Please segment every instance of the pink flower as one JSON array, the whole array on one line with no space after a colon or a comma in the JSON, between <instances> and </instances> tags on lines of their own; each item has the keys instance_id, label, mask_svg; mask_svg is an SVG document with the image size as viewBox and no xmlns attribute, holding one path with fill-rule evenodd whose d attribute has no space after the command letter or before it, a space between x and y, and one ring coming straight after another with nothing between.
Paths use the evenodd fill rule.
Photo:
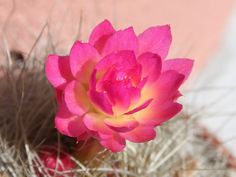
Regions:
<instances>
[{"instance_id":1,"label":"pink flower","mask_svg":"<svg viewBox=\"0 0 236 177\"><path fill-rule=\"evenodd\" d=\"M57 148L58 147L52 148L54 147L45 147L39 152L39 156L42 162L46 168L47 169L47 173L51 175L52 176L58 177L62 177L65 175L56 175L55 171L61 172L71 170L75 168L76 166L75 162L71 160L70 155L64 152L62 152L58 153ZM42 177L45 176L36 169L38 173L38 176ZM74 176L73 173L67 173L67 176Z\"/></svg>"},{"instance_id":2,"label":"pink flower","mask_svg":"<svg viewBox=\"0 0 236 177\"><path fill-rule=\"evenodd\" d=\"M132 27L122 30L115 30L109 21L105 20L93 29L87 44L79 41L75 42L70 52L69 56L64 56L50 55L47 60L46 67L46 74L49 81L55 89L57 94L58 110L55 120L56 126L59 132L71 137L76 137L81 140L87 137L93 137L99 140L100 144L114 152L121 151L125 146L126 140L139 143L151 140L156 136L155 127L160 125L167 121L181 111L182 105L176 102L177 98L181 95L178 89L190 73L193 65L193 60L183 58L166 60L171 42L171 31L168 25L152 27L137 36Z\"/></svg>"}]
</instances>

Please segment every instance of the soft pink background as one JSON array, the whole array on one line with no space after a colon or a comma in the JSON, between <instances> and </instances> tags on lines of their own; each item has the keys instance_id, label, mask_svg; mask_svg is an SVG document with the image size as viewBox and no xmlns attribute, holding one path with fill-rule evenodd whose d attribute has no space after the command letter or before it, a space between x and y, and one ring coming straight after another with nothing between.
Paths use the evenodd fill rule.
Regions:
<instances>
[{"instance_id":1,"label":"soft pink background","mask_svg":"<svg viewBox=\"0 0 236 177\"><path fill-rule=\"evenodd\" d=\"M117 28L123 28L133 25L137 33L152 25L164 24L168 23L172 26L173 36L173 43L169 57L183 56L196 59L195 70L202 66L206 59L217 46L220 37L235 0L56 0L52 1L46 0L0 0L0 30L1 37L4 35L10 48L18 49L25 53L28 52L44 25L48 22L49 30L53 40L53 43L57 45L62 53L66 53L69 49L75 39L80 23L80 19L82 19L82 24L80 38L86 40L90 31L94 25L106 18L112 21Z\"/></svg>"}]
</instances>

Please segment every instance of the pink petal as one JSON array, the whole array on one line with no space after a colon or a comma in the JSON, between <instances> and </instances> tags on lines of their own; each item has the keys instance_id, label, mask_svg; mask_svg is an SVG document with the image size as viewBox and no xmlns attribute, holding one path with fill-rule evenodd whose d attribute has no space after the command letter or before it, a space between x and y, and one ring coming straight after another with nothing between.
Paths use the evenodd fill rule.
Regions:
<instances>
[{"instance_id":1,"label":"pink petal","mask_svg":"<svg viewBox=\"0 0 236 177\"><path fill-rule=\"evenodd\" d=\"M178 89L181 85L182 84L184 79L184 75L177 73L176 71L170 70L171 71L167 71L161 74L159 78L156 82L154 88L155 86L156 99L160 102L162 102L170 98L173 98L173 94L174 96L178 90Z\"/></svg>"},{"instance_id":2,"label":"pink petal","mask_svg":"<svg viewBox=\"0 0 236 177\"><path fill-rule=\"evenodd\" d=\"M138 126L138 122L133 118L129 117L124 117L120 118L108 118L104 120L105 124L115 131L121 132L125 132L130 131Z\"/></svg>"},{"instance_id":3,"label":"pink petal","mask_svg":"<svg viewBox=\"0 0 236 177\"><path fill-rule=\"evenodd\" d=\"M77 77L77 73L80 71L83 66L83 65L92 60L92 61L95 60L95 61L98 59L99 55L94 47L89 44L85 43L80 43L82 42L78 41L74 43L70 52L70 56L69 61L72 74L76 77Z\"/></svg>"},{"instance_id":4,"label":"pink petal","mask_svg":"<svg viewBox=\"0 0 236 177\"><path fill-rule=\"evenodd\" d=\"M133 130L129 132L125 133L121 133L121 136L128 140L132 142L138 143L145 142L149 141L155 138L156 134L156 131L152 128L154 127L143 126L141 125L139 126Z\"/></svg>"},{"instance_id":5,"label":"pink petal","mask_svg":"<svg viewBox=\"0 0 236 177\"><path fill-rule=\"evenodd\" d=\"M56 94L57 103L58 107L57 114L58 117L67 118L72 116L72 114L68 109L64 99L64 92L60 90L55 90Z\"/></svg>"},{"instance_id":6,"label":"pink petal","mask_svg":"<svg viewBox=\"0 0 236 177\"><path fill-rule=\"evenodd\" d=\"M141 96L141 89L137 87L132 87L128 90L130 90L131 104L131 105L137 103L139 100Z\"/></svg>"},{"instance_id":7,"label":"pink petal","mask_svg":"<svg viewBox=\"0 0 236 177\"><path fill-rule=\"evenodd\" d=\"M75 116L73 116L69 118L64 118L57 116L55 118L55 125L58 131L63 134L72 137L78 137L84 133L85 133L87 129L86 128L83 122L82 118L79 118Z\"/></svg>"},{"instance_id":8,"label":"pink petal","mask_svg":"<svg viewBox=\"0 0 236 177\"><path fill-rule=\"evenodd\" d=\"M88 84L91 77L91 73L92 74L96 64L96 61L92 60L87 61L82 67L81 67L79 72L77 72L77 76L76 79L77 81L82 83L82 84L86 85Z\"/></svg>"},{"instance_id":9,"label":"pink petal","mask_svg":"<svg viewBox=\"0 0 236 177\"><path fill-rule=\"evenodd\" d=\"M103 140L100 141L101 145L105 147L113 152L118 152L122 151L125 147L125 139L119 136L120 135L117 135L113 136L113 137L109 139Z\"/></svg>"},{"instance_id":10,"label":"pink petal","mask_svg":"<svg viewBox=\"0 0 236 177\"><path fill-rule=\"evenodd\" d=\"M144 89L143 88L146 84L148 80L148 77L144 77L140 82L137 87L140 89Z\"/></svg>"},{"instance_id":11,"label":"pink petal","mask_svg":"<svg viewBox=\"0 0 236 177\"><path fill-rule=\"evenodd\" d=\"M115 66L119 68L127 69L131 69L137 66L137 62L135 57L135 53L132 51L123 50L116 53L113 53L106 56L101 60L99 62L96 66L96 69L99 70L106 70L112 67L113 66Z\"/></svg>"},{"instance_id":12,"label":"pink petal","mask_svg":"<svg viewBox=\"0 0 236 177\"><path fill-rule=\"evenodd\" d=\"M90 77L89 84L89 89L92 90L96 90L96 86L97 82L96 77L97 71L98 70L94 69Z\"/></svg>"},{"instance_id":13,"label":"pink petal","mask_svg":"<svg viewBox=\"0 0 236 177\"><path fill-rule=\"evenodd\" d=\"M64 91L65 102L67 106L70 111L71 112L76 115L81 116L86 112L89 110L90 104L87 95L87 93L85 89L81 83L75 81L71 81L66 87Z\"/></svg>"},{"instance_id":14,"label":"pink petal","mask_svg":"<svg viewBox=\"0 0 236 177\"><path fill-rule=\"evenodd\" d=\"M159 125L167 121L172 118L181 111L183 106L181 104L177 103L167 103L160 106L159 107L158 113L156 116L157 121L154 122L156 123L154 124Z\"/></svg>"},{"instance_id":15,"label":"pink petal","mask_svg":"<svg viewBox=\"0 0 236 177\"><path fill-rule=\"evenodd\" d=\"M57 96L58 108L57 114L55 119L55 123L56 127L60 133L73 137L77 137L86 132L86 127L85 127L82 119L72 114L68 109L65 103L62 91L57 90L56 92ZM79 128L79 132L78 130Z\"/></svg>"},{"instance_id":16,"label":"pink petal","mask_svg":"<svg viewBox=\"0 0 236 177\"><path fill-rule=\"evenodd\" d=\"M153 100L154 99L150 99L146 101L141 105L125 113L125 115L133 114L144 109L149 106L149 105Z\"/></svg>"},{"instance_id":17,"label":"pink petal","mask_svg":"<svg viewBox=\"0 0 236 177\"><path fill-rule=\"evenodd\" d=\"M68 56L65 56L49 55L47 59L45 69L46 75L49 81L52 85L58 89L60 89L64 87L66 83L73 79L73 77L71 73L69 65L69 61Z\"/></svg>"},{"instance_id":18,"label":"pink petal","mask_svg":"<svg viewBox=\"0 0 236 177\"><path fill-rule=\"evenodd\" d=\"M148 112L146 114L134 115L135 117L136 115L136 119L139 123L150 126L156 126L162 124L170 119L182 110L182 105L178 103L172 102L167 102L163 104L153 103L153 105L151 105L149 110L145 110ZM154 110L156 111L153 111Z\"/></svg>"},{"instance_id":19,"label":"pink petal","mask_svg":"<svg viewBox=\"0 0 236 177\"><path fill-rule=\"evenodd\" d=\"M128 72L127 72L129 77L131 78L132 84L132 85L136 87L140 84L142 77L142 66L139 64L138 64L132 69L128 70Z\"/></svg>"},{"instance_id":20,"label":"pink petal","mask_svg":"<svg viewBox=\"0 0 236 177\"><path fill-rule=\"evenodd\" d=\"M169 50L172 38L171 35L170 27L169 25L165 25L163 26L158 26L149 28L141 34L138 36L139 42L139 54L145 53L147 52L151 52L159 55L162 59L166 58L167 55Z\"/></svg>"},{"instance_id":21,"label":"pink petal","mask_svg":"<svg viewBox=\"0 0 236 177\"><path fill-rule=\"evenodd\" d=\"M81 135L86 132L87 129L86 128L83 122L83 119L76 116L70 113L66 106L64 102L61 102L59 105L57 114L55 118L55 125L58 131L63 134L72 137L77 137Z\"/></svg>"},{"instance_id":22,"label":"pink petal","mask_svg":"<svg viewBox=\"0 0 236 177\"><path fill-rule=\"evenodd\" d=\"M170 98L174 101L178 99L179 97L184 96L179 92L181 91L177 91L175 95L172 96L174 97Z\"/></svg>"},{"instance_id":23,"label":"pink petal","mask_svg":"<svg viewBox=\"0 0 236 177\"><path fill-rule=\"evenodd\" d=\"M104 89L105 89L107 94L109 97L109 98L114 105L124 109L126 109L130 106L131 100L131 94L129 88L127 88L125 83L121 82L113 83L109 82L105 82L103 85Z\"/></svg>"},{"instance_id":24,"label":"pink petal","mask_svg":"<svg viewBox=\"0 0 236 177\"><path fill-rule=\"evenodd\" d=\"M83 121L85 125L89 130L102 133L102 134L106 134L110 135L114 132L111 129L104 124L104 120L106 117L104 115L92 113L90 114L86 114L83 119Z\"/></svg>"},{"instance_id":25,"label":"pink petal","mask_svg":"<svg viewBox=\"0 0 236 177\"><path fill-rule=\"evenodd\" d=\"M162 65L162 61L160 57L157 54L149 53L150 52L142 54L138 59L138 62L141 64L142 68L142 76L144 77L148 77L148 81L151 82L155 81L159 76L161 71Z\"/></svg>"},{"instance_id":26,"label":"pink petal","mask_svg":"<svg viewBox=\"0 0 236 177\"><path fill-rule=\"evenodd\" d=\"M103 74L102 78L98 81L96 89L105 91L109 97L109 99L113 105L119 106L121 108L129 108L131 101L135 101L140 95L140 89L134 89L136 88L131 86L137 84L141 79L141 68L136 61L135 54L131 51L119 51L119 52L111 54L103 58L96 66L97 71ZM90 85L94 88L96 84L94 80L95 77L93 73Z\"/></svg>"},{"instance_id":27,"label":"pink petal","mask_svg":"<svg viewBox=\"0 0 236 177\"><path fill-rule=\"evenodd\" d=\"M106 113L112 115L113 113L112 106L108 97L107 93L105 92L100 92L96 91L96 75L97 71L95 69L92 73L89 85L90 89L88 94L89 96L89 97L95 106L96 106Z\"/></svg>"},{"instance_id":28,"label":"pink petal","mask_svg":"<svg viewBox=\"0 0 236 177\"><path fill-rule=\"evenodd\" d=\"M94 137L98 139L105 140L107 140L113 137L113 133L107 134L106 134L102 132L97 132L97 136L96 134L93 134Z\"/></svg>"},{"instance_id":29,"label":"pink petal","mask_svg":"<svg viewBox=\"0 0 236 177\"><path fill-rule=\"evenodd\" d=\"M163 71L173 70L179 73L184 75L185 76L185 80L186 80L191 72L193 65L193 60L189 59L173 59L169 60L165 60L163 63Z\"/></svg>"},{"instance_id":30,"label":"pink petal","mask_svg":"<svg viewBox=\"0 0 236 177\"><path fill-rule=\"evenodd\" d=\"M108 54L123 50L127 50L134 51L136 54L138 47L138 43L137 38L132 27L128 28L127 29L118 31L111 36L107 41L104 47L103 52L103 56Z\"/></svg>"},{"instance_id":31,"label":"pink petal","mask_svg":"<svg viewBox=\"0 0 236 177\"><path fill-rule=\"evenodd\" d=\"M99 108L106 113L112 115L113 113L112 106L106 93L100 92L98 92L94 90L90 90L89 92L89 96L92 102Z\"/></svg>"},{"instance_id":32,"label":"pink petal","mask_svg":"<svg viewBox=\"0 0 236 177\"><path fill-rule=\"evenodd\" d=\"M89 43L92 45L101 53L106 42L109 38L115 31L112 25L108 20L104 20L104 21L97 25L92 32L89 38Z\"/></svg>"}]
</instances>

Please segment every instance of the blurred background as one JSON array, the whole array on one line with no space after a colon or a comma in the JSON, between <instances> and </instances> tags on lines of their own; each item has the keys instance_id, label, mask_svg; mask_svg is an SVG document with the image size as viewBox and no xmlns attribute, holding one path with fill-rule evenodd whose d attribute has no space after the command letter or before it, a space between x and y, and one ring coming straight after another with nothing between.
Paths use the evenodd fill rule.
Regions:
<instances>
[{"instance_id":1,"label":"blurred background","mask_svg":"<svg viewBox=\"0 0 236 177\"><path fill-rule=\"evenodd\" d=\"M24 56L28 53L38 38L41 34L40 45L45 45L50 40L57 53L63 54L67 53L73 43L76 39L86 40L93 27L104 19L108 19L118 28L124 28L128 26L133 26L137 34L150 26L165 24L170 24L173 32L173 43L168 58L181 57L193 58L195 62L194 72L183 90L187 95L182 99L186 107L185 110L195 116L199 117L199 123L207 128L211 133L215 135L234 157L236 157L236 47L236 0L66 0L0 0L0 55L3 57L6 47L11 50L20 51Z\"/></svg>"}]
</instances>

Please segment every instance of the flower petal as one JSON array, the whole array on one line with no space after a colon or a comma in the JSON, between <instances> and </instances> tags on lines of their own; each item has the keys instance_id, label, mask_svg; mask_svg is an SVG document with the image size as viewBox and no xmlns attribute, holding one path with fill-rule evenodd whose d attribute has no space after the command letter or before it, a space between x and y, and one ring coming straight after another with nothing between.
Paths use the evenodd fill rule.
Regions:
<instances>
[{"instance_id":1,"label":"flower petal","mask_svg":"<svg viewBox=\"0 0 236 177\"><path fill-rule=\"evenodd\" d=\"M63 134L72 137L77 137L85 133L87 129L86 128L83 122L83 119L78 117L78 116L71 114L69 110L67 108L64 102L60 102L59 105L57 114L55 118L55 125L58 131Z\"/></svg>"},{"instance_id":2,"label":"flower petal","mask_svg":"<svg viewBox=\"0 0 236 177\"><path fill-rule=\"evenodd\" d=\"M138 47L138 41L136 36L132 27L128 28L127 29L118 31L111 36L107 41L104 47L103 52L103 56L112 53L123 50L127 50L134 51L136 54Z\"/></svg>"},{"instance_id":3,"label":"flower petal","mask_svg":"<svg viewBox=\"0 0 236 177\"><path fill-rule=\"evenodd\" d=\"M88 98L87 93L85 89L81 83L75 81L71 81L66 87L64 91L65 101L65 102L67 106L70 111L71 112L76 115L81 116L90 109L90 104Z\"/></svg>"},{"instance_id":4,"label":"flower petal","mask_svg":"<svg viewBox=\"0 0 236 177\"><path fill-rule=\"evenodd\" d=\"M123 117L119 118L108 118L104 120L105 124L115 131L121 132L125 132L130 131L138 126L138 122L133 118L129 117Z\"/></svg>"},{"instance_id":5,"label":"flower petal","mask_svg":"<svg viewBox=\"0 0 236 177\"><path fill-rule=\"evenodd\" d=\"M138 36L139 42L139 54L141 54L147 52L151 52L159 55L162 59L166 58L167 55L169 50L172 38L171 35L170 27L169 25L166 25L162 26L158 26L149 28Z\"/></svg>"},{"instance_id":6,"label":"flower petal","mask_svg":"<svg viewBox=\"0 0 236 177\"><path fill-rule=\"evenodd\" d=\"M165 122L172 118L182 110L183 106L180 104L175 102L173 103L169 103L168 101L168 103L161 105L163 106L158 106L159 108L158 113L160 113L155 116L157 120L156 122L155 120L155 125L160 125Z\"/></svg>"},{"instance_id":7,"label":"flower petal","mask_svg":"<svg viewBox=\"0 0 236 177\"><path fill-rule=\"evenodd\" d=\"M159 76L161 71L162 65L162 61L160 57L156 54L155 54L148 52L143 54L138 58L138 62L141 64L142 68L142 73L143 77L148 77L148 81L151 82L155 81Z\"/></svg>"},{"instance_id":8,"label":"flower petal","mask_svg":"<svg viewBox=\"0 0 236 177\"><path fill-rule=\"evenodd\" d=\"M172 59L170 60L165 60L163 63L163 71L173 70L178 72L179 73L184 75L185 76L185 80L186 80L191 72L193 65L193 60L189 59Z\"/></svg>"},{"instance_id":9,"label":"flower petal","mask_svg":"<svg viewBox=\"0 0 236 177\"><path fill-rule=\"evenodd\" d=\"M70 56L69 61L72 74L76 77L78 77L77 75L79 71L80 71L83 66L83 65L92 60L92 61L95 60L95 61L98 59L99 55L97 52L97 50L91 45L86 43L82 43L79 41L78 41L74 43L70 52Z\"/></svg>"},{"instance_id":10,"label":"flower petal","mask_svg":"<svg viewBox=\"0 0 236 177\"><path fill-rule=\"evenodd\" d=\"M149 105L153 100L154 99L150 99L144 102L144 103L137 107L125 113L125 115L133 114L144 109L149 106Z\"/></svg>"},{"instance_id":11,"label":"flower petal","mask_svg":"<svg viewBox=\"0 0 236 177\"><path fill-rule=\"evenodd\" d=\"M165 104L152 103L148 109L138 112L135 114L133 114L133 115L138 122L144 125L151 126L155 126L160 125L172 118L174 116L182 110L182 106L181 104L169 101L170 102L163 103ZM154 110L156 111L153 111Z\"/></svg>"},{"instance_id":12,"label":"flower petal","mask_svg":"<svg viewBox=\"0 0 236 177\"><path fill-rule=\"evenodd\" d=\"M56 88L59 89L64 88L65 84L71 80L73 79L73 77L70 70L69 64L69 60L68 56L61 56L53 55L49 55L46 62L45 70L47 78L52 85Z\"/></svg>"},{"instance_id":13,"label":"flower petal","mask_svg":"<svg viewBox=\"0 0 236 177\"><path fill-rule=\"evenodd\" d=\"M104 120L106 117L100 114L90 113L88 114L86 114L83 119L85 125L88 129L93 131L103 133L101 134L106 134L110 135L114 132L111 129L104 124Z\"/></svg>"},{"instance_id":14,"label":"flower petal","mask_svg":"<svg viewBox=\"0 0 236 177\"><path fill-rule=\"evenodd\" d=\"M108 82L104 82L103 86L106 91L106 92L109 97L109 98L114 105L115 106L117 106L123 109L127 109L130 105L131 101L131 96L130 89L125 86L127 85L123 82L118 82L114 83Z\"/></svg>"},{"instance_id":15,"label":"flower petal","mask_svg":"<svg viewBox=\"0 0 236 177\"><path fill-rule=\"evenodd\" d=\"M110 54L106 56L101 60L100 60L96 66L96 69L99 70L106 70L112 67L113 66L120 68L127 69L131 69L135 67L138 67L135 55L136 54L132 51L127 50L123 50L118 52Z\"/></svg>"},{"instance_id":16,"label":"flower petal","mask_svg":"<svg viewBox=\"0 0 236 177\"><path fill-rule=\"evenodd\" d=\"M99 108L105 113L112 115L113 113L112 106L110 102L109 98L106 92L100 92L96 91L96 75L97 71L95 69L92 73L90 80L89 86L90 91L89 89L88 95L93 104Z\"/></svg>"},{"instance_id":17,"label":"flower petal","mask_svg":"<svg viewBox=\"0 0 236 177\"><path fill-rule=\"evenodd\" d=\"M113 113L112 106L106 93L100 92L98 92L94 90L90 90L89 92L89 96L92 102L99 108L106 113L112 115Z\"/></svg>"},{"instance_id":18,"label":"flower petal","mask_svg":"<svg viewBox=\"0 0 236 177\"><path fill-rule=\"evenodd\" d=\"M125 147L125 139L119 136L120 135L117 135L113 136L113 137L109 139L103 140L100 141L101 145L107 148L113 152L118 152L122 151Z\"/></svg>"},{"instance_id":19,"label":"flower petal","mask_svg":"<svg viewBox=\"0 0 236 177\"><path fill-rule=\"evenodd\" d=\"M136 104L140 99L141 95L141 89L137 87L132 87L128 90L130 90L131 104L132 105Z\"/></svg>"},{"instance_id":20,"label":"flower petal","mask_svg":"<svg viewBox=\"0 0 236 177\"><path fill-rule=\"evenodd\" d=\"M55 125L58 131L63 134L72 137L78 137L86 132L87 129L86 128L83 122L82 118L78 118L77 116L73 116L69 118L64 118L57 116L55 118Z\"/></svg>"},{"instance_id":21,"label":"flower petal","mask_svg":"<svg viewBox=\"0 0 236 177\"><path fill-rule=\"evenodd\" d=\"M158 99L159 102L163 102L168 99L173 97L176 93L183 82L184 78L184 75L180 74L173 70L169 70L162 73L159 78L156 82L154 86L153 87L153 92L156 99Z\"/></svg>"},{"instance_id":22,"label":"flower petal","mask_svg":"<svg viewBox=\"0 0 236 177\"><path fill-rule=\"evenodd\" d=\"M131 131L126 133L121 133L121 136L128 140L132 142L138 143L145 142L149 141L155 138L156 134L156 131L152 128L154 127L143 126L141 125Z\"/></svg>"},{"instance_id":23,"label":"flower petal","mask_svg":"<svg viewBox=\"0 0 236 177\"><path fill-rule=\"evenodd\" d=\"M109 38L115 31L112 25L108 20L104 20L104 21L97 25L92 32L89 38L89 43L95 47L99 52L100 53L101 53L106 42Z\"/></svg>"}]
</instances>

